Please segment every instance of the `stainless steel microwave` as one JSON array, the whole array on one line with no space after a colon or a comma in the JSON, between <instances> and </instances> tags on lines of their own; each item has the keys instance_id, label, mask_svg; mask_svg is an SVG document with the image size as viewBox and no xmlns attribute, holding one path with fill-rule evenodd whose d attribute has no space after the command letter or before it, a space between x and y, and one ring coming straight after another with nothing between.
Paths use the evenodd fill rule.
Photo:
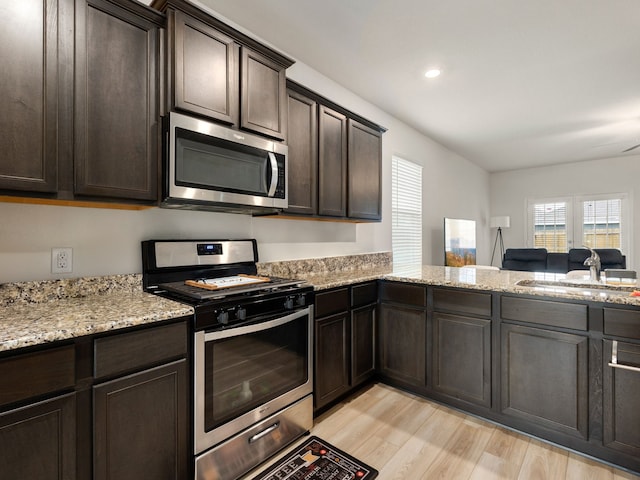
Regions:
<instances>
[{"instance_id":1,"label":"stainless steel microwave","mask_svg":"<svg viewBox=\"0 0 640 480\"><path fill-rule=\"evenodd\" d=\"M182 114L170 112L164 120L163 196L161 206L166 207L210 210L243 213L265 213L287 208L287 146L281 143Z\"/></svg>"}]
</instances>

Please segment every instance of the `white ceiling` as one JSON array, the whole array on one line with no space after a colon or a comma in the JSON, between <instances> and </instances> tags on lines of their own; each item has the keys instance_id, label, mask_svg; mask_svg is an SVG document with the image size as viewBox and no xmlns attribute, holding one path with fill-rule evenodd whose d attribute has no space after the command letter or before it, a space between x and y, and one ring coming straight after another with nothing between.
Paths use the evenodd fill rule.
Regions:
<instances>
[{"instance_id":1,"label":"white ceiling","mask_svg":"<svg viewBox=\"0 0 640 480\"><path fill-rule=\"evenodd\" d=\"M632 0L203 0L198 1L340 84L490 172L535 166L638 154L640 149L625 154L621 151L640 143L640 1ZM423 73L435 65L443 71L442 76L428 81Z\"/></svg>"}]
</instances>

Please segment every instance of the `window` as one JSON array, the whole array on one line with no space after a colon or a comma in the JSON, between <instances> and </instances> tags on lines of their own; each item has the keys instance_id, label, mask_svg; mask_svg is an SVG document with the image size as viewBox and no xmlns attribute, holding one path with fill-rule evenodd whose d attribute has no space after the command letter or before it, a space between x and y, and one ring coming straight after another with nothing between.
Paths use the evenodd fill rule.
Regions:
<instances>
[{"instance_id":1,"label":"window","mask_svg":"<svg viewBox=\"0 0 640 480\"><path fill-rule=\"evenodd\" d=\"M550 252L566 252L568 243L568 202L564 201L551 201L553 202L535 203L532 208L533 218L533 248L545 248Z\"/></svg>"},{"instance_id":2,"label":"window","mask_svg":"<svg viewBox=\"0 0 640 480\"><path fill-rule=\"evenodd\" d=\"M582 201L583 211L582 234L582 245L594 248L614 248L621 249L621 229L622 199L618 198L613 199L595 200L586 200Z\"/></svg>"},{"instance_id":3,"label":"window","mask_svg":"<svg viewBox=\"0 0 640 480\"><path fill-rule=\"evenodd\" d=\"M393 156L392 161L392 245L394 269L422 264L422 167L412 162Z\"/></svg>"},{"instance_id":4,"label":"window","mask_svg":"<svg viewBox=\"0 0 640 480\"><path fill-rule=\"evenodd\" d=\"M626 211L627 207L627 194L612 194L608 195L595 195L554 199L529 200L529 243L536 248L545 248L550 252L566 252L570 249L585 246L592 248L616 248L628 255L627 223L630 216Z\"/></svg>"}]
</instances>

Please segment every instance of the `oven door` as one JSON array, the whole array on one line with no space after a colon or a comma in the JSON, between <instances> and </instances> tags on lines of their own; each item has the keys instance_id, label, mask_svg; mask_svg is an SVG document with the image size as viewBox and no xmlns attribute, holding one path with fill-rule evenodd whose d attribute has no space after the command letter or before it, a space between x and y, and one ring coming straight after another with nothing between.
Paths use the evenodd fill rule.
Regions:
<instances>
[{"instance_id":1,"label":"oven door","mask_svg":"<svg viewBox=\"0 0 640 480\"><path fill-rule=\"evenodd\" d=\"M194 389L195 450L196 454L220 443L283 408L312 393L312 306L304 308L251 325L210 332L198 331L195 335L194 353L195 373Z\"/></svg>"}]
</instances>

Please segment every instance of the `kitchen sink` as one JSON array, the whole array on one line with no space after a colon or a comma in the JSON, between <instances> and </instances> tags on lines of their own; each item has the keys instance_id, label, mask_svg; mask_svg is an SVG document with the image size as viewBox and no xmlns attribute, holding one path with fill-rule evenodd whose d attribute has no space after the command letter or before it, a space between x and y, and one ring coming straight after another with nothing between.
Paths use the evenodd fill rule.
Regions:
<instances>
[{"instance_id":1,"label":"kitchen sink","mask_svg":"<svg viewBox=\"0 0 640 480\"><path fill-rule=\"evenodd\" d=\"M546 291L562 293L562 292L589 295L604 293L608 295L622 295L627 296L640 288L632 285L617 285L584 281L558 280L521 280L516 282L516 286L533 288Z\"/></svg>"}]
</instances>

